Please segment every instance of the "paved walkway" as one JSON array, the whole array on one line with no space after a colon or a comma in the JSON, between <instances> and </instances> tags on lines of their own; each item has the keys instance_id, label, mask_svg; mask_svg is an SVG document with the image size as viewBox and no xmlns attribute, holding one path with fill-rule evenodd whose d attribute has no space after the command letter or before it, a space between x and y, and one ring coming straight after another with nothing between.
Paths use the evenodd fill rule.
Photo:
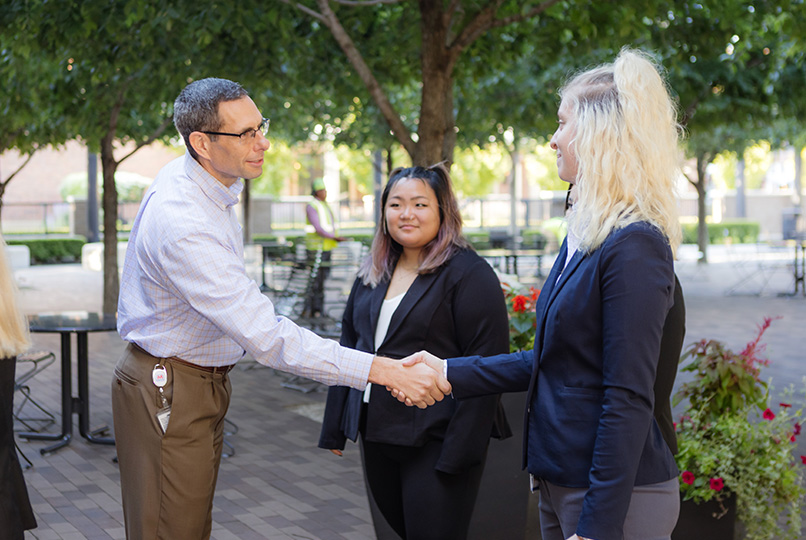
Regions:
<instances>
[{"instance_id":1,"label":"paved walkway","mask_svg":"<svg viewBox=\"0 0 806 540\"><path fill-rule=\"evenodd\" d=\"M357 446L349 446L342 459L316 447L324 394L322 386L307 394L282 387L287 376L245 360L232 372L233 396L228 418L237 425L237 432L227 436L235 453L222 461L213 514L213 539L375 539L363 483ZM777 392L789 383L799 383L806 374L804 323L806 319L806 296L778 296L794 289L791 265L792 251L768 250L760 253L755 247L711 248L709 265L696 265L696 253L686 245L681 251L677 269L686 295L688 318L686 344L702 338L719 338L738 351L752 338L763 316L780 316L764 336L771 364L764 372L764 377L773 377ZM25 473L40 527L26 534L26 539L93 539L124 538L117 466L113 461L114 447L93 445L77 436L69 446L46 457L38 453L47 443L20 441L20 447L35 465ZM99 311L101 304L101 275L76 265L38 266L16 271L25 313L71 310ZM112 424L109 389L114 363L125 345L115 333L89 335L92 427ZM32 386L34 395L53 411L59 410L59 369L54 366L41 373ZM59 351L58 335L34 334L34 348ZM798 454L806 454L806 438L801 438Z\"/></svg>"}]
</instances>

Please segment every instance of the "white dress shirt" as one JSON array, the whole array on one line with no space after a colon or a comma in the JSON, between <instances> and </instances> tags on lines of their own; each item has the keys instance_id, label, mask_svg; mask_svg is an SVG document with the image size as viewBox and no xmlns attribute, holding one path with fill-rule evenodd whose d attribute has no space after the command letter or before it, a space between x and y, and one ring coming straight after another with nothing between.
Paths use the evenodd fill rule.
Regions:
<instances>
[{"instance_id":1,"label":"white dress shirt","mask_svg":"<svg viewBox=\"0 0 806 540\"><path fill-rule=\"evenodd\" d=\"M341 347L332 340L323 339L275 313L273 305L248 275L244 266L242 232L233 208L243 187L241 180L227 188L202 168L188 153L163 167L143 199L132 229L123 270L118 309L118 331L123 339L135 343L156 357L176 357L203 366L234 365L247 351L260 363L331 385L343 385L362 389L366 386L373 355Z\"/></svg>"}]
</instances>

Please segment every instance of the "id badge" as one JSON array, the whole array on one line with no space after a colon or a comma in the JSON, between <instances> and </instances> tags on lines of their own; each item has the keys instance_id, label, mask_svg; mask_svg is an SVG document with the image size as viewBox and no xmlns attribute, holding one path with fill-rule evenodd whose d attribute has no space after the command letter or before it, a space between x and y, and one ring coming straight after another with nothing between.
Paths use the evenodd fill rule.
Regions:
<instances>
[{"instance_id":1,"label":"id badge","mask_svg":"<svg viewBox=\"0 0 806 540\"><path fill-rule=\"evenodd\" d=\"M166 406L161 409L156 413L156 417L160 426L164 435L165 431L166 432L170 418L171 410L171 406Z\"/></svg>"},{"instance_id":2,"label":"id badge","mask_svg":"<svg viewBox=\"0 0 806 540\"><path fill-rule=\"evenodd\" d=\"M156 417L164 435L165 431L166 432L170 417L171 407L168 403L164 395L163 387L167 384L167 372L164 366L156 363L152 371L152 381L159 391L158 396L160 399L163 407L156 412Z\"/></svg>"}]
</instances>

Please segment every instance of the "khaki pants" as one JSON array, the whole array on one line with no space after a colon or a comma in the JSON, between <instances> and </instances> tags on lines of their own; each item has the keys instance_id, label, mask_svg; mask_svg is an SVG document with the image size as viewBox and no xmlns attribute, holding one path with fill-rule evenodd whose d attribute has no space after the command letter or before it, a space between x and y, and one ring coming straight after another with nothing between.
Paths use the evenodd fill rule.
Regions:
<instances>
[{"instance_id":1,"label":"khaki pants","mask_svg":"<svg viewBox=\"0 0 806 540\"><path fill-rule=\"evenodd\" d=\"M112 399L116 445L119 462L126 533L128 540L196 540L209 538L211 533L213 499L222 451L224 417L230 401L231 385L226 373L211 373L189 366L153 357L130 344L116 365L112 382ZM164 363L169 381L162 390L171 410L170 420L164 435L155 414L163 407L159 391L152 381L152 371L156 363Z\"/></svg>"}]
</instances>

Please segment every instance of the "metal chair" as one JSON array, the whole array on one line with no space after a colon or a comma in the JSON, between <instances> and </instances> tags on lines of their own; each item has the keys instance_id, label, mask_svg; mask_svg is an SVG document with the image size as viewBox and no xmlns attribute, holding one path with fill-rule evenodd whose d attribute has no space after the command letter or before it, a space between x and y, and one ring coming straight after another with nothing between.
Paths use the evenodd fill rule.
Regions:
<instances>
[{"instance_id":1,"label":"metal chair","mask_svg":"<svg viewBox=\"0 0 806 540\"><path fill-rule=\"evenodd\" d=\"M49 351L30 351L17 356L17 362L18 374L15 380L14 390L23 397L13 411L13 418L24 426L26 431L39 431L55 422L55 416L31 396L31 390L27 383L34 377L53 363L55 359L54 353ZM41 416L23 416L23 410L29 403L41 412Z\"/></svg>"}]
</instances>

